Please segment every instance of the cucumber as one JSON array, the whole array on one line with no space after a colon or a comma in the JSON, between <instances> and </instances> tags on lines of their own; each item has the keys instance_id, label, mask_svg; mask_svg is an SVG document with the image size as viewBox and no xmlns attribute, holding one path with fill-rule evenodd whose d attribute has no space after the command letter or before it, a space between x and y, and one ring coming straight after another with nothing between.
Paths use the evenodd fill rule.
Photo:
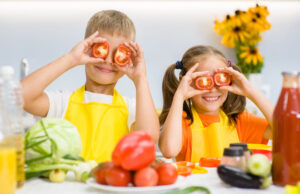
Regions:
<instances>
[{"instance_id":1,"label":"cucumber","mask_svg":"<svg viewBox=\"0 0 300 194\"><path fill-rule=\"evenodd\" d=\"M264 182L264 178L248 173L238 168L233 167L228 165L219 165L217 169L217 171L218 175L223 182L232 186L238 187L241 188L253 188L258 189L262 187Z\"/></svg>"},{"instance_id":2,"label":"cucumber","mask_svg":"<svg viewBox=\"0 0 300 194\"><path fill-rule=\"evenodd\" d=\"M263 177L266 177L270 175L271 168L271 164L267 157L265 155L261 154L254 154L248 159L247 164L247 171L252 174L255 175Z\"/></svg>"}]
</instances>

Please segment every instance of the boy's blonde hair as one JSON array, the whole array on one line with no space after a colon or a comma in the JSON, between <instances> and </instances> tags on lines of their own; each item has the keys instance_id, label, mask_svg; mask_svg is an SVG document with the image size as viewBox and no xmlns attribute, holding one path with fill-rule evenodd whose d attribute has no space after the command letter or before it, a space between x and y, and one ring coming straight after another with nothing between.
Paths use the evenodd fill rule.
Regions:
<instances>
[{"instance_id":1,"label":"boy's blonde hair","mask_svg":"<svg viewBox=\"0 0 300 194\"><path fill-rule=\"evenodd\" d=\"M113 35L115 34L123 36L134 42L136 37L136 32L134 24L130 18L125 14L119 11L113 10L105 10L96 13L91 17L87 25L85 34L85 38L89 37L92 34L97 31L102 32L108 33Z\"/></svg>"}]
</instances>

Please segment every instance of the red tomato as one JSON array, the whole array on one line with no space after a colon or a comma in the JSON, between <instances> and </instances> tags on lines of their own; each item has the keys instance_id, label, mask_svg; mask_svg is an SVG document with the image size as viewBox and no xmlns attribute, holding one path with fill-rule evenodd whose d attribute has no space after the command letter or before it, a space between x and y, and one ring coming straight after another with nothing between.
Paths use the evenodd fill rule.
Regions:
<instances>
[{"instance_id":1,"label":"red tomato","mask_svg":"<svg viewBox=\"0 0 300 194\"><path fill-rule=\"evenodd\" d=\"M195 81L195 85L197 89L202 90L209 90L213 88L214 84L213 78L210 76L202 76L198 77Z\"/></svg>"},{"instance_id":2,"label":"red tomato","mask_svg":"<svg viewBox=\"0 0 300 194\"><path fill-rule=\"evenodd\" d=\"M108 168L106 174L105 179L107 183L108 184L114 186L128 186L128 185L131 181L131 176L130 172L123 169L120 167L114 166L110 168Z\"/></svg>"},{"instance_id":3,"label":"red tomato","mask_svg":"<svg viewBox=\"0 0 300 194\"><path fill-rule=\"evenodd\" d=\"M226 86L230 84L231 80L231 78L229 74L227 73L221 72L217 72L219 73L215 73L214 76L214 81L217 86Z\"/></svg>"},{"instance_id":4,"label":"red tomato","mask_svg":"<svg viewBox=\"0 0 300 194\"><path fill-rule=\"evenodd\" d=\"M176 168L173 164L169 163L165 163L161 165L157 168L158 177L159 175L159 180L158 184L161 185L167 185L172 184L177 180L177 176L178 176Z\"/></svg>"},{"instance_id":5,"label":"red tomato","mask_svg":"<svg viewBox=\"0 0 300 194\"><path fill-rule=\"evenodd\" d=\"M145 167L145 168L138 170L135 174L133 180L134 178L134 184L135 186L144 187L153 186L157 185L158 181L158 175L155 169L154 169L150 167Z\"/></svg>"},{"instance_id":6,"label":"red tomato","mask_svg":"<svg viewBox=\"0 0 300 194\"><path fill-rule=\"evenodd\" d=\"M203 167L215 167L219 166L221 162L220 158L216 158L212 157L211 158L207 157L209 158L201 158L199 162L199 165Z\"/></svg>"},{"instance_id":7,"label":"red tomato","mask_svg":"<svg viewBox=\"0 0 300 194\"><path fill-rule=\"evenodd\" d=\"M109 46L108 42L103 42L101 43L97 43L93 45L92 51L92 55L93 57L105 59L108 55L109 51Z\"/></svg>"},{"instance_id":8,"label":"red tomato","mask_svg":"<svg viewBox=\"0 0 300 194\"><path fill-rule=\"evenodd\" d=\"M130 63L132 52L130 48L125 45L121 44L123 45L119 45L115 52L114 57L114 62L118 65L122 67L125 66Z\"/></svg>"},{"instance_id":9,"label":"red tomato","mask_svg":"<svg viewBox=\"0 0 300 194\"><path fill-rule=\"evenodd\" d=\"M107 170L112 167L113 167L113 163L111 162L105 162L101 163L96 167L92 170L92 174L95 179L97 183L102 184L107 184L106 180L105 179Z\"/></svg>"}]
</instances>

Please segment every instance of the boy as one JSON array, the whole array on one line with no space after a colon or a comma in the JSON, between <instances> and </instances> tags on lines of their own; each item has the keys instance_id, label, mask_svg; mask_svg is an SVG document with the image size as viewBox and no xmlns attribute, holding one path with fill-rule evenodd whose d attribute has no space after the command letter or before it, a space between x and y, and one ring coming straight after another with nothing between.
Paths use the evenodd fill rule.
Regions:
<instances>
[{"instance_id":1,"label":"boy","mask_svg":"<svg viewBox=\"0 0 300 194\"><path fill-rule=\"evenodd\" d=\"M79 43L67 54L27 76L21 82L23 87L24 107L25 110L37 116L58 117L68 120L76 126L79 132L82 143L82 151L81 156L86 160L95 160L99 162L111 160L111 154L118 140L132 130L145 130L151 135L154 141L157 141L159 133L159 123L158 118L150 92L146 76L146 70L143 52L139 44L135 43L135 28L133 22L123 13L113 10L107 10L96 13L89 21L86 30L85 39ZM44 92L45 88L62 74L72 68L85 63L86 80L85 85L73 92ZM133 82L136 88L136 102L120 95L114 88L117 82L125 73ZM124 44L132 50L131 63L123 67L116 65L114 59L114 52L120 44ZM108 42L109 46L108 56L104 59L91 57L91 49L94 44Z\"/></svg>"}]
</instances>

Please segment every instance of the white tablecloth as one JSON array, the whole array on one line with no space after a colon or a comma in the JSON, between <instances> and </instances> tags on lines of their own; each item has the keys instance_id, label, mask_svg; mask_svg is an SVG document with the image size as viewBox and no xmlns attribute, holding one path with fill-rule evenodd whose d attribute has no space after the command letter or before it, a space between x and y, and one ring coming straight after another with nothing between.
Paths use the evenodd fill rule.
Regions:
<instances>
[{"instance_id":1,"label":"white tablecloth","mask_svg":"<svg viewBox=\"0 0 300 194\"><path fill-rule=\"evenodd\" d=\"M182 180L182 187L189 186L202 186L206 187L210 190L212 194L257 194L261 193L266 194L284 194L285 192L284 187L281 187L272 185L268 188L263 190L253 189L242 189L229 186L222 183L217 174L215 168L208 168L209 173L203 174L194 174ZM80 194L85 193L89 194L110 193L108 192L94 188L84 183L76 182L69 179L73 178L69 176L65 182L61 183L52 183L47 180L42 179L38 178L26 181L25 185L20 189L17 190L16 194ZM155 193L154 191L150 193Z\"/></svg>"}]
</instances>

